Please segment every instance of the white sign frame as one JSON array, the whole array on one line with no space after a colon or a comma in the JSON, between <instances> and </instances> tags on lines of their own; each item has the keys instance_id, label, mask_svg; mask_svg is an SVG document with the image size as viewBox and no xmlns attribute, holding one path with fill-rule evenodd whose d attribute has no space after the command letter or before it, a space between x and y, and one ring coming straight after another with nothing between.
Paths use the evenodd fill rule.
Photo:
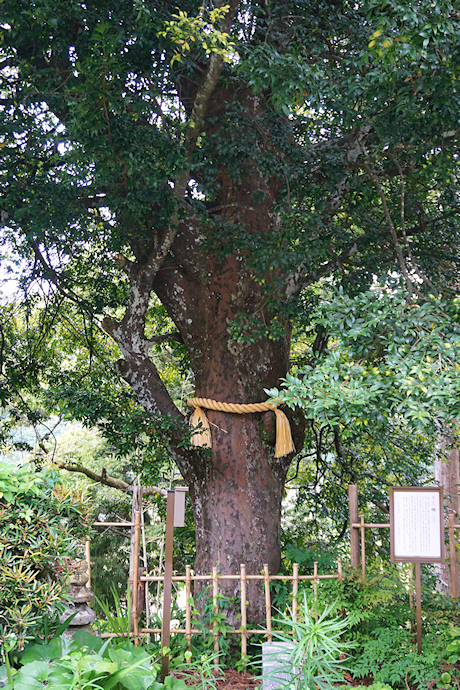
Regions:
<instances>
[{"instance_id":1,"label":"white sign frame","mask_svg":"<svg viewBox=\"0 0 460 690\"><path fill-rule=\"evenodd\" d=\"M390 487L390 530L391 562L417 562L424 563L445 562L443 491L443 487Z\"/></svg>"}]
</instances>

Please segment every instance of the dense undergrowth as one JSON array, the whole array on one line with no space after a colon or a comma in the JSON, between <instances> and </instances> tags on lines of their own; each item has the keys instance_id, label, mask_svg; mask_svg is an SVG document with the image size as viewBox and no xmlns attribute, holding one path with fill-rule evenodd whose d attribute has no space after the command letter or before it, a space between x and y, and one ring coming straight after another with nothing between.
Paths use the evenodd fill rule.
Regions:
<instances>
[{"instance_id":1,"label":"dense undergrowth","mask_svg":"<svg viewBox=\"0 0 460 690\"><path fill-rule=\"evenodd\" d=\"M460 644L459 605L450 599L425 591L423 602L423 650L417 655L415 640L415 612L409 605L408 593L398 568L391 566L384 572L380 562L369 568L367 578L347 573L342 581L324 583L315 599L310 588L306 588L298 597L299 613L297 622L293 621L289 607L277 613L275 641L291 642L294 646L277 670L284 678L279 687L289 689L325 690L329 688L366 686L373 690L454 690L460 687ZM209 603L202 604L201 613L202 634L193 637L192 650L187 650L184 636L173 636L169 652L171 674L162 684L159 678L162 650L158 641L137 647L124 637L107 640L79 631L71 641L60 635L62 629L27 641L23 650L3 648L3 665L0 670L0 682L6 690L28 690L45 687L57 690L61 688L125 688L129 690L153 689L219 688L219 674L215 672L212 629L213 622L218 621L220 634L219 665L243 668L241 660L234 657L225 621L225 611L230 602L221 597L217 614ZM108 616L100 624L103 629L121 634L128 630L128 618L120 603L101 606ZM258 676L262 673L259 641L250 646L251 655L245 661L245 669Z\"/></svg>"},{"instance_id":2,"label":"dense undergrowth","mask_svg":"<svg viewBox=\"0 0 460 690\"><path fill-rule=\"evenodd\" d=\"M171 674L161 684L159 674L163 651L158 640L136 646L128 639L130 612L113 588L113 601L99 603L98 634L79 631L71 641L63 636L67 624L59 625L59 614L67 603L66 572L69 562L77 554L84 532L84 507L63 488L56 473L45 470L37 474L25 467L16 473L0 472L0 525L2 529L0 573L0 686L8 690L22 690L78 688L143 690L223 687L215 668L214 631L219 633L218 663L221 670L229 667L261 677L261 644L267 638L255 635L249 638L248 655L242 659L227 622L227 610L240 604L219 593L217 610L204 589L194 600L193 625L201 633L193 636L190 650L183 635L172 635L169 652ZM315 591L307 582L299 591L297 621L292 620L292 586L279 581L274 588L274 641L292 643L288 656L277 658L279 672L284 674L280 687L290 689L327 690L331 688L366 685L373 690L460 690L460 604L436 592L436 582L429 565L423 568L423 653L416 654L415 610L409 596L412 587L405 564L393 565L380 559L368 564L365 578L358 572L345 571L342 579L322 581ZM172 614L183 629L184 612L176 607ZM97 635L103 631L119 635L106 641ZM160 628L160 618L150 622Z\"/></svg>"}]
</instances>

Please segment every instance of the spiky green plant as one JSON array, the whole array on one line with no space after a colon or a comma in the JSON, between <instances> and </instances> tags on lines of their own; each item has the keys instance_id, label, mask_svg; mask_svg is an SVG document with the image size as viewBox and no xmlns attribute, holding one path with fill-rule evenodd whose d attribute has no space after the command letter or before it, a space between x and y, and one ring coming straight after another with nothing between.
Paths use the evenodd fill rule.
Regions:
<instances>
[{"instance_id":1,"label":"spiky green plant","mask_svg":"<svg viewBox=\"0 0 460 690\"><path fill-rule=\"evenodd\" d=\"M351 644L342 642L341 637L349 625L348 617L343 618L331 617L332 612L336 607L336 603L327 605L317 618L310 613L306 596L304 593L303 610L303 620L295 620L290 609L288 614L280 612L280 617L273 620L286 628L290 628L294 634L272 631L274 639L288 644L288 652L280 655L279 649L272 655L277 667L268 673L262 675L263 680L280 681L280 690L329 690L336 684L343 681L343 673L347 670L344 664L344 651L350 648Z\"/></svg>"}]
</instances>

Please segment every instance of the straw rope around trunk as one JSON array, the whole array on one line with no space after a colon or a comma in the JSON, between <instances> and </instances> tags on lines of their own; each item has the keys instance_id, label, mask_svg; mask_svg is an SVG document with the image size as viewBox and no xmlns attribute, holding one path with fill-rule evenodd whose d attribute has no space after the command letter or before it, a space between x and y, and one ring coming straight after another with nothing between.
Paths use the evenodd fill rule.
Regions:
<instances>
[{"instance_id":1,"label":"straw rope around trunk","mask_svg":"<svg viewBox=\"0 0 460 690\"><path fill-rule=\"evenodd\" d=\"M192 445L207 448L212 448L212 440L209 422L203 409L240 414L257 413L273 410L276 416L276 434L275 457L280 458L296 450L292 438L289 421L284 412L278 408L282 401L273 400L257 403L240 404L220 402L211 399L195 397L188 400L187 404L195 409L189 422L192 430L197 430L192 433L191 440Z\"/></svg>"}]
</instances>

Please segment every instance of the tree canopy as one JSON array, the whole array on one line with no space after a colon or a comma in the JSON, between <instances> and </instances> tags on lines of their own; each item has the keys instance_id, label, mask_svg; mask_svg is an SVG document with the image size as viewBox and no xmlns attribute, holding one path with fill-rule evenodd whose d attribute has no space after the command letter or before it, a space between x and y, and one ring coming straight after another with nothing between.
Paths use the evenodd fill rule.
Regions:
<instances>
[{"instance_id":1,"label":"tree canopy","mask_svg":"<svg viewBox=\"0 0 460 690\"><path fill-rule=\"evenodd\" d=\"M453 347L457 307L451 303L459 284L458 163L458 114L459 14L452 2L367 0L248 2L210 5L124 0L116 3L69 0L4 0L1 5L1 216L5 257L21 263L24 290L32 298L34 285L42 284L50 309L78 316L89 344L108 333L118 348L117 370L141 405L190 487L197 529L197 569L207 569L216 562L226 571L244 561L252 568L279 566L279 515L284 482L292 457L273 458L273 413L240 416L211 411L213 450L190 449L183 414L183 396L170 385L157 350L165 345L183 369L191 371L196 396L243 404L265 400L267 389L277 389L289 370L292 337L304 339L316 361L336 332L344 346L353 349L352 309L364 308L365 294L377 281L399 276L404 282L412 325L416 306L426 315L428 329L435 319L430 293L449 304L442 339ZM313 314L329 289L340 286L344 302L326 328ZM307 362L306 394L299 396L315 414L315 384L323 374ZM289 415L297 451L303 447L305 418L299 410ZM388 329L377 368L394 366ZM374 323L382 317L369 291ZM380 377L376 397L387 393ZM392 328L386 301L383 320ZM413 343L404 333L401 348Z\"/></svg>"}]
</instances>

